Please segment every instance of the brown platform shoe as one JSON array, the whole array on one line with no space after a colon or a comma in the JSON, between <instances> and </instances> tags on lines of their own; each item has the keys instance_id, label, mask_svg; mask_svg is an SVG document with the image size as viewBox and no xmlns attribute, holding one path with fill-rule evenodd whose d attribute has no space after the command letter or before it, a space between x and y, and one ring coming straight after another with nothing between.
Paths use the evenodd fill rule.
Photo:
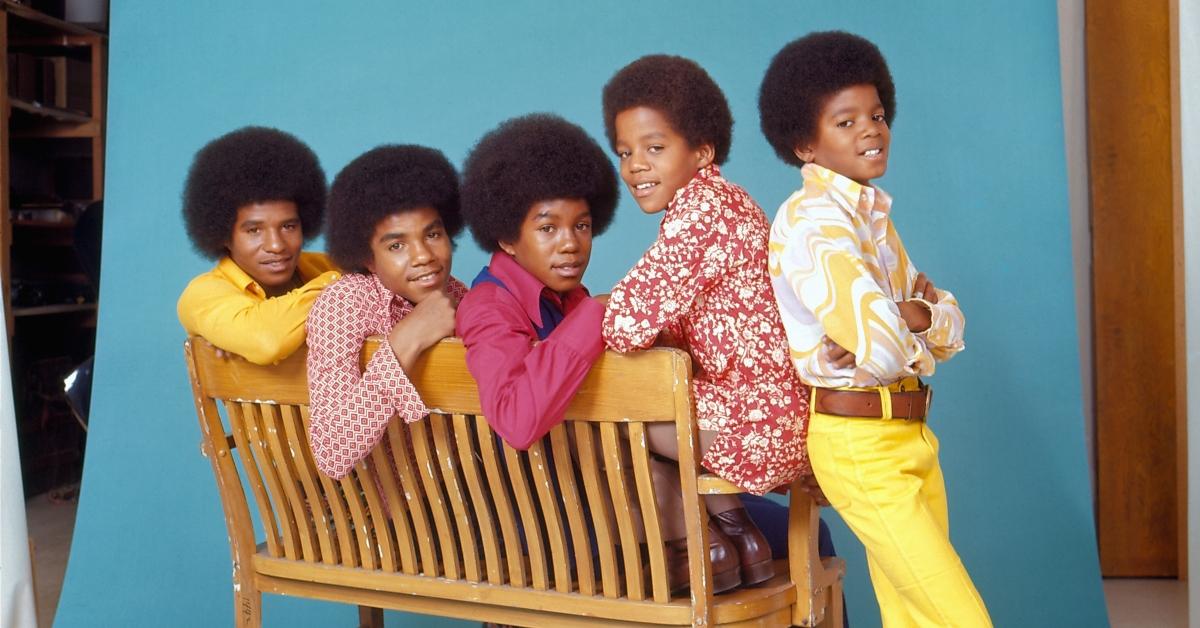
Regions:
<instances>
[{"instance_id":1,"label":"brown platform shoe","mask_svg":"<svg viewBox=\"0 0 1200 628\"><path fill-rule=\"evenodd\" d=\"M715 520L719 528L735 547L739 558L743 585L749 586L767 581L775 575L770 546L762 533L749 516L745 508L738 508L713 515L711 520Z\"/></svg>"},{"instance_id":2,"label":"brown platform shoe","mask_svg":"<svg viewBox=\"0 0 1200 628\"><path fill-rule=\"evenodd\" d=\"M709 543L710 559L713 571L713 593L721 593L734 589L742 583L738 555L735 545L721 530L711 518L708 529L710 538ZM665 541L668 580L672 595L689 589L690 583L686 538Z\"/></svg>"}]
</instances>

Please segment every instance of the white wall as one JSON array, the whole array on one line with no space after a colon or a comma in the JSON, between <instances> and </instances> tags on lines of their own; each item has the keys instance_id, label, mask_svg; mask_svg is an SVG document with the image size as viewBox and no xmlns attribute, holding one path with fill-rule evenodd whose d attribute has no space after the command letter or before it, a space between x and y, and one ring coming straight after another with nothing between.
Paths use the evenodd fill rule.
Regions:
<instances>
[{"instance_id":1,"label":"white wall","mask_svg":"<svg viewBox=\"0 0 1200 628\"><path fill-rule=\"evenodd\" d=\"M1091 244L1087 144L1087 110L1086 105L1084 0L1058 0L1060 64L1062 91L1063 123L1075 280L1077 328L1080 346L1079 357L1084 420L1084 431L1091 479L1094 484L1094 382L1092 369L1091 264Z\"/></svg>"},{"instance_id":2,"label":"white wall","mask_svg":"<svg viewBox=\"0 0 1200 628\"><path fill-rule=\"evenodd\" d=\"M1187 446L1189 451L1187 476L1188 528L1188 596L1191 619L1190 625L1200 625L1200 86L1194 80L1200 72L1200 4L1192 0L1180 0L1178 17L1180 62L1178 70L1180 97L1184 248L1184 265L1187 389Z\"/></svg>"}]
</instances>

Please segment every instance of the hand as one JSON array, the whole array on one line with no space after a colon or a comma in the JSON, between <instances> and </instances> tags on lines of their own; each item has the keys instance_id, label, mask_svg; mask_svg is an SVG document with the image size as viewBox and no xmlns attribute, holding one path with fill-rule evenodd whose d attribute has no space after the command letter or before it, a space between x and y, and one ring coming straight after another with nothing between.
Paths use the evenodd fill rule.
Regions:
<instances>
[{"instance_id":1,"label":"hand","mask_svg":"<svg viewBox=\"0 0 1200 628\"><path fill-rule=\"evenodd\" d=\"M830 506L830 502L825 495L814 475L807 475L799 479L801 490L807 494L816 502L818 506L826 507Z\"/></svg>"},{"instance_id":2,"label":"hand","mask_svg":"<svg viewBox=\"0 0 1200 628\"><path fill-rule=\"evenodd\" d=\"M611 294L605 293L607 294L594 295L592 298L603 306L607 307L610 299Z\"/></svg>"},{"instance_id":3,"label":"hand","mask_svg":"<svg viewBox=\"0 0 1200 628\"><path fill-rule=\"evenodd\" d=\"M912 300L897 303L900 314L909 330L914 333L919 333L928 330L931 324L931 310L923 302Z\"/></svg>"},{"instance_id":4,"label":"hand","mask_svg":"<svg viewBox=\"0 0 1200 628\"><path fill-rule=\"evenodd\" d=\"M911 298L924 300L934 304L938 303L938 294L933 282L923 273L919 273L915 279Z\"/></svg>"},{"instance_id":5,"label":"hand","mask_svg":"<svg viewBox=\"0 0 1200 628\"><path fill-rule=\"evenodd\" d=\"M456 304L453 298L444 291L438 291L428 296L414 307L410 313L394 325L388 334L388 341L402 367L408 371L423 351L439 341L454 334Z\"/></svg>"},{"instance_id":6,"label":"hand","mask_svg":"<svg viewBox=\"0 0 1200 628\"><path fill-rule=\"evenodd\" d=\"M854 368L856 364L856 355L826 336L822 341L825 346L825 357L833 364L835 368Z\"/></svg>"}]
</instances>

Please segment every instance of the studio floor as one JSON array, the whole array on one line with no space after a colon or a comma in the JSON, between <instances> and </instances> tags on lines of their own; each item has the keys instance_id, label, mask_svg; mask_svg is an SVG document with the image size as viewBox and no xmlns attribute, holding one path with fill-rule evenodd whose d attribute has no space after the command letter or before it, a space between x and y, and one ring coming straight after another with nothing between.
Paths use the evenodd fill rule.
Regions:
<instances>
[{"instance_id":1,"label":"studio floor","mask_svg":"<svg viewBox=\"0 0 1200 628\"><path fill-rule=\"evenodd\" d=\"M74 526L77 501L73 499L62 499L45 494L26 500L28 526L34 549L34 573L36 584L39 628L51 628L61 590ZM1112 628L1187 628L1187 598L1186 583L1178 580L1150 579L1105 579L1104 586Z\"/></svg>"}]
</instances>

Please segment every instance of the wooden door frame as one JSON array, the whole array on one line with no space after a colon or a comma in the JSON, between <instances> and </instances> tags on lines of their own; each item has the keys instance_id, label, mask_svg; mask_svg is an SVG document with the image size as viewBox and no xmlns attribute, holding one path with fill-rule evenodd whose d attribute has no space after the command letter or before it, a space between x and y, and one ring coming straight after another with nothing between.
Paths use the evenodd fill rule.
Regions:
<instances>
[{"instance_id":1,"label":"wooden door frame","mask_svg":"<svg viewBox=\"0 0 1200 628\"><path fill-rule=\"evenodd\" d=\"M1089 181L1092 227L1092 301L1094 362L1097 529L1102 570L1105 576L1186 577L1186 353L1178 83L1178 0L1088 0L1085 11Z\"/></svg>"}]
</instances>

